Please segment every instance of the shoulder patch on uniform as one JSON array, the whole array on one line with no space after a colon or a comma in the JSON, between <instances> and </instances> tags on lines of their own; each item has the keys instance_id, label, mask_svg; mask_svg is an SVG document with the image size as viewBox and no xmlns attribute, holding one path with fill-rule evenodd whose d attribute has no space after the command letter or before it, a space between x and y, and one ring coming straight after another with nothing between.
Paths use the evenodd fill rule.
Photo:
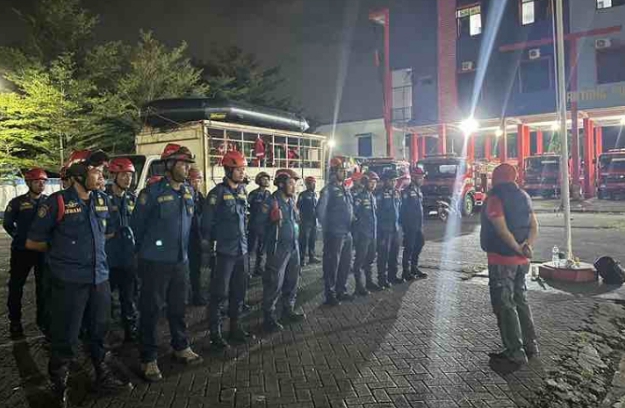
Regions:
<instances>
[{"instance_id":1,"label":"shoulder patch on uniform","mask_svg":"<svg viewBox=\"0 0 625 408\"><path fill-rule=\"evenodd\" d=\"M147 192L142 192L140 195L138 200L140 205L145 205L147 204L147 200L148 196Z\"/></svg>"},{"instance_id":2,"label":"shoulder patch on uniform","mask_svg":"<svg viewBox=\"0 0 625 408\"><path fill-rule=\"evenodd\" d=\"M39 218L45 218L47 214L49 209L47 204L42 204L40 208L38 210L37 214Z\"/></svg>"},{"instance_id":3,"label":"shoulder patch on uniform","mask_svg":"<svg viewBox=\"0 0 625 408\"><path fill-rule=\"evenodd\" d=\"M209 196L209 201L208 199L209 205L216 205L217 201L217 197L213 195Z\"/></svg>"}]
</instances>

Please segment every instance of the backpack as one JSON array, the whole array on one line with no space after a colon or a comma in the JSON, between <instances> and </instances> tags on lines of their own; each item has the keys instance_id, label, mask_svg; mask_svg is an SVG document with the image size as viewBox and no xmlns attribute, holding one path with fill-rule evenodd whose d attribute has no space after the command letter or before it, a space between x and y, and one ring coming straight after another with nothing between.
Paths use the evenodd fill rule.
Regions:
<instances>
[{"instance_id":1,"label":"backpack","mask_svg":"<svg viewBox=\"0 0 625 408\"><path fill-rule=\"evenodd\" d=\"M603 280L605 284L622 285L625 281L625 271L621 265L611 257L607 256L604 256L599 258L595 261L594 266L599 274Z\"/></svg>"}]
</instances>

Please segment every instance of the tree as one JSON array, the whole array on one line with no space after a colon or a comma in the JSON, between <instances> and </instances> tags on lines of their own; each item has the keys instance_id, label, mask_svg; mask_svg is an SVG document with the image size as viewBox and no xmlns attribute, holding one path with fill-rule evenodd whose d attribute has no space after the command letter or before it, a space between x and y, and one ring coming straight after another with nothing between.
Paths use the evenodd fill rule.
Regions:
<instances>
[{"instance_id":1,"label":"tree","mask_svg":"<svg viewBox=\"0 0 625 408\"><path fill-rule=\"evenodd\" d=\"M213 58L207 61L198 61L196 64L203 69L203 79L208 85L211 90L209 96L216 99L229 99L247 102L264 106L293 111L300 111L294 107L290 98L278 96L276 91L285 81L281 74L279 67L264 68L253 54L245 53L239 48L234 46L216 52Z\"/></svg>"}]
</instances>

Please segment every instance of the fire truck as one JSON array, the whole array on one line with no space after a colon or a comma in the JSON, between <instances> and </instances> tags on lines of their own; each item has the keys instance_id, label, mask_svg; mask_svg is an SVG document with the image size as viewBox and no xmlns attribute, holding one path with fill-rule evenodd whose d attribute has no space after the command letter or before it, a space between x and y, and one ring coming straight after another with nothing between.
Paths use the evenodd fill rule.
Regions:
<instances>
[{"instance_id":1,"label":"fire truck","mask_svg":"<svg viewBox=\"0 0 625 408\"><path fill-rule=\"evenodd\" d=\"M625 196L625 149L613 149L600 155L597 166L598 180L597 187L598 185L597 197L600 199L620 199Z\"/></svg>"},{"instance_id":2,"label":"fire truck","mask_svg":"<svg viewBox=\"0 0 625 408\"><path fill-rule=\"evenodd\" d=\"M531 197L538 196L545 198L550 198L560 195L560 156L553 153L547 153L545 154L532 156L525 158L524 164L525 166L524 173L523 188Z\"/></svg>"},{"instance_id":3,"label":"fire truck","mask_svg":"<svg viewBox=\"0 0 625 408\"><path fill-rule=\"evenodd\" d=\"M159 155L168 143L177 143L187 146L196 156L196 167L204 172L205 178L203 189L205 193L222 181L225 174L220 161L226 152L234 149L242 152L248 160L246 174L252 182L259 172L264 171L271 175L279 168L294 168L302 177L313 176L317 179L317 189L324 186L324 169L326 145L326 136L304 133L308 126L304 120L287 113L240 103L219 103L204 99L172 99L152 102L144 111L146 126L135 138L136 155L124 155L134 163L137 173L132 187L138 191L145 187L149 179L165 175L165 166ZM297 189L304 189L301 181Z\"/></svg>"},{"instance_id":4,"label":"fire truck","mask_svg":"<svg viewBox=\"0 0 625 408\"><path fill-rule=\"evenodd\" d=\"M455 201L458 209L462 215L468 216L481 207L483 203L490 184L490 179L495 163L476 161L468 161L464 158L451 154L427 156L416 164L423 169L425 173L424 183L421 189L424 196L424 209L425 213L438 212L441 201L453 206Z\"/></svg>"},{"instance_id":5,"label":"fire truck","mask_svg":"<svg viewBox=\"0 0 625 408\"><path fill-rule=\"evenodd\" d=\"M410 176L410 166L409 162L402 160L398 160L388 157L381 158L370 158L364 159L361 163L361 168L363 172L368 171L372 171L376 173L381 177L385 171L394 171L399 176L396 182L396 189L402 190L409 185L411 181ZM381 188L382 184L381 182L378 187Z\"/></svg>"}]
</instances>

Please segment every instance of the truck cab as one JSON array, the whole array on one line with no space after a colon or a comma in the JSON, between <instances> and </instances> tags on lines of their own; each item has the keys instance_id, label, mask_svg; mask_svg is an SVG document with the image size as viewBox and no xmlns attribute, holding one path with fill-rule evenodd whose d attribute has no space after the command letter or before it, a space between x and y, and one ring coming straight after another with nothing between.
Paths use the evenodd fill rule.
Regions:
<instances>
[{"instance_id":1,"label":"truck cab","mask_svg":"<svg viewBox=\"0 0 625 408\"><path fill-rule=\"evenodd\" d=\"M552 153L532 156L525 158L524 165L524 173L523 188L531 197L538 196L545 198L552 198L560 195L560 156Z\"/></svg>"},{"instance_id":2,"label":"truck cab","mask_svg":"<svg viewBox=\"0 0 625 408\"><path fill-rule=\"evenodd\" d=\"M488 189L493 166L488 163L473 162L452 154L440 155L428 156L418 161L417 165L423 169L425 173L424 183L421 189L424 197L424 212L429 213L438 209L438 202L443 201L451 205L455 199L463 216L467 216L472 214L477 208L481 207L485 198L485 193Z\"/></svg>"},{"instance_id":3,"label":"truck cab","mask_svg":"<svg viewBox=\"0 0 625 408\"><path fill-rule=\"evenodd\" d=\"M614 149L600 155L598 160L597 167L598 180L597 185L597 197L600 199L619 199L625 196L625 149Z\"/></svg>"}]
</instances>

